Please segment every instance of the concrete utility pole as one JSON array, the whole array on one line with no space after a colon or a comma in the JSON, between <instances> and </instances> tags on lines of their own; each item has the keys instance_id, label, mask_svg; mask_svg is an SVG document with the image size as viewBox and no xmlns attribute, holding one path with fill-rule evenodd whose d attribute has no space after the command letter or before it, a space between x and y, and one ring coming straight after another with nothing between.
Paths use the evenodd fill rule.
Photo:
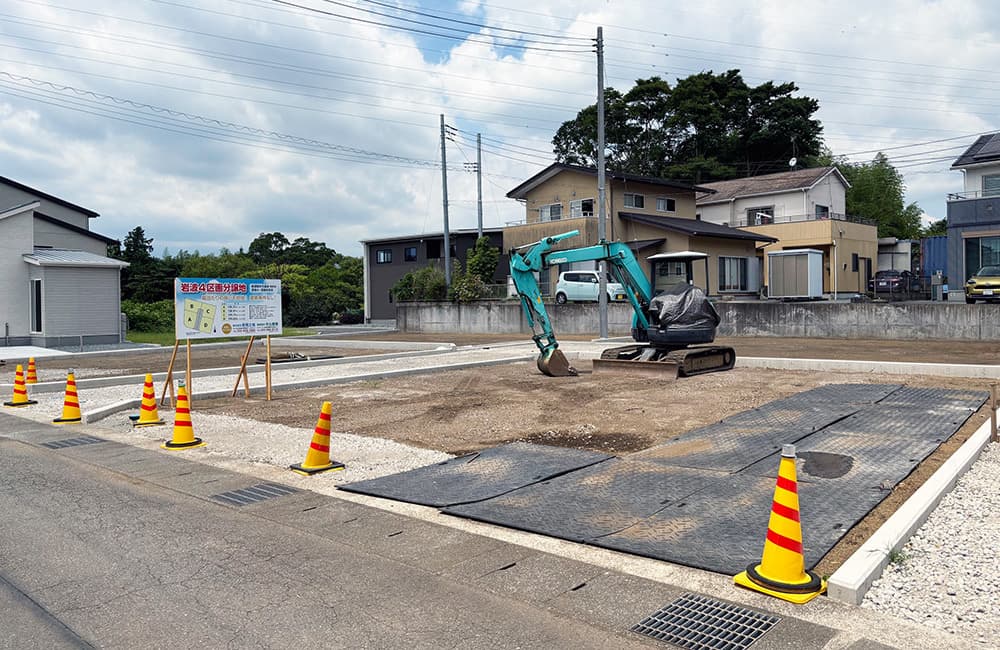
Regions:
<instances>
[{"instance_id":1,"label":"concrete utility pole","mask_svg":"<svg viewBox=\"0 0 1000 650\"><path fill-rule=\"evenodd\" d=\"M478 218L477 227L477 238L483 237L483 217L482 194L482 184L481 141L481 134L477 133L477 159L476 163L477 181L477 214Z\"/></svg>"},{"instance_id":2,"label":"concrete utility pole","mask_svg":"<svg viewBox=\"0 0 1000 650\"><path fill-rule=\"evenodd\" d=\"M598 238L602 243L606 238L606 221L607 213L605 201L606 194L605 157L605 122L603 28L598 26L596 39L598 92L597 101L597 156L598 178ZM608 338L608 315L607 278L606 280L607 264L603 259L599 264L599 338Z\"/></svg>"},{"instance_id":3,"label":"concrete utility pole","mask_svg":"<svg viewBox=\"0 0 1000 650\"><path fill-rule=\"evenodd\" d=\"M444 115L440 113L441 162L442 177L443 219L443 240L445 267L444 271L445 275L446 286L450 288L451 282L450 236L449 229L449 223L447 179L446 146L446 136Z\"/></svg>"}]
</instances>

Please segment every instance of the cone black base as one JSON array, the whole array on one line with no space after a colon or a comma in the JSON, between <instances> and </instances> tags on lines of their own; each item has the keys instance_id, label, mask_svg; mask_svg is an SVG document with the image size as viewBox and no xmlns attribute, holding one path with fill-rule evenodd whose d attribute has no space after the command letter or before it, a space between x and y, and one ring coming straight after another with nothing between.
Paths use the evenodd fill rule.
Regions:
<instances>
[{"instance_id":1,"label":"cone black base","mask_svg":"<svg viewBox=\"0 0 1000 650\"><path fill-rule=\"evenodd\" d=\"M82 418L64 418L60 417L53 420L52 419L52 423L59 424L63 424L78 423L82 422Z\"/></svg>"},{"instance_id":2,"label":"cone black base","mask_svg":"<svg viewBox=\"0 0 1000 650\"><path fill-rule=\"evenodd\" d=\"M29 400L25 402L16 403L12 402L4 402L3 405L10 407L23 407L39 403L34 400Z\"/></svg>"},{"instance_id":3,"label":"cone black base","mask_svg":"<svg viewBox=\"0 0 1000 650\"><path fill-rule=\"evenodd\" d=\"M790 584L777 581L764 577L758 572L756 564L752 564L747 567L746 572L747 577L750 581L759 586L774 591L791 594L805 594L817 592L822 589L822 581L820 577L811 571L805 571L806 576L810 578L809 582L798 584Z\"/></svg>"},{"instance_id":4,"label":"cone black base","mask_svg":"<svg viewBox=\"0 0 1000 650\"><path fill-rule=\"evenodd\" d=\"M176 443L169 441L162 444L161 447L167 449L183 449L201 446L205 444L200 438L195 438L193 441L184 443Z\"/></svg>"},{"instance_id":5,"label":"cone black base","mask_svg":"<svg viewBox=\"0 0 1000 650\"><path fill-rule=\"evenodd\" d=\"M328 465L316 467L305 467L301 464L296 464L290 465L290 468L297 473L305 475L312 475L328 471L344 470L346 466L342 463L336 462L332 462Z\"/></svg>"}]
</instances>

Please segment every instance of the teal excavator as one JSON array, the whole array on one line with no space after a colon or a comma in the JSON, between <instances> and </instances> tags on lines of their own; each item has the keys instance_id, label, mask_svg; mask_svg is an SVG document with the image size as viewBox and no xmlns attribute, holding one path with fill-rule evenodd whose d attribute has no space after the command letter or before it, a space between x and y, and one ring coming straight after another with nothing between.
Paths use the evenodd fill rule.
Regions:
<instances>
[{"instance_id":1,"label":"teal excavator","mask_svg":"<svg viewBox=\"0 0 1000 650\"><path fill-rule=\"evenodd\" d=\"M589 247L552 250L558 242L578 235L580 231L572 230L510 251L511 276L533 335L533 339L540 351L536 364L543 374L554 377L574 376L578 373L561 351L543 301L536 274L556 265L590 261L605 261L612 278L623 286L634 313L631 332L636 344L605 349L600 358L594 360L594 370L629 370L664 375L685 376L731 369L735 362L735 351L729 347L712 345L720 318L703 292L692 284L694 259L703 259L707 263L707 256L701 253L669 253L650 256L651 273L648 278L626 243L602 241Z\"/></svg>"}]
</instances>

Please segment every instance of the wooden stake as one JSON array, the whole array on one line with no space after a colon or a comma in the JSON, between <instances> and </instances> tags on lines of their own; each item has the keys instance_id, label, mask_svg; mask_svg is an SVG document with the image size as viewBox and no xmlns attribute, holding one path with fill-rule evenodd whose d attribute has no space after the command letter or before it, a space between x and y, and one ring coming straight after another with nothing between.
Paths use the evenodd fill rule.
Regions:
<instances>
[{"instance_id":1,"label":"wooden stake","mask_svg":"<svg viewBox=\"0 0 1000 650\"><path fill-rule=\"evenodd\" d=\"M246 368L255 338L254 336L251 336L245 353L241 360L240 374L237 377L231 397L235 397L239 387L240 379L243 379L246 399L250 396L248 380L248 373Z\"/></svg>"},{"instance_id":2,"label":"wooden stake","mask_svg":"<svg viewBox=\"0 0 1000 650\"><path fill-rule=\"evenodd\" d=\"M269 402L272 397L271 359L271 337L269 334L266 338L266 360L265 364L266 386L266 398Z\"/></svg>"},{"instance_id":3,"label":"wooden stake","mask_svg":"<svg viewBox=\"0 0 1000 650\"><path fill-rule=\"evenodd\" d=\"M185 381L188 399L188 408L191 409L193 400L192 398L193 394L193 389L191 379L192 372L191 361L191 345L189 337L186 341L186 368Z\"/></svg>"},{"instance_id":4,"label":"wooden stake","mask_svg":"<svg viewBox=\"0 0 1000 650\"><path fill-rule=\"evenodd\" d=\"M166 398L167 392L169 390L171 401L171 406L176 407L175 397L173 385L173 369L178 351L179 345L179 339L175 339L175 343L168 367L165 382L161 396L160 403L161 407L163 405Z\"/></svg>"},{"instance_id":5,"label":"wooden stake","mask_svg":"<svg viewBox=\"0 0 1000 650\"><path fill-rule=\"evenodd\" d=\"M997 442L998 440L997 418L997 383L995 382L990 385L990 404L991 426L991 442Z\"/></svg>"}]
</instances>

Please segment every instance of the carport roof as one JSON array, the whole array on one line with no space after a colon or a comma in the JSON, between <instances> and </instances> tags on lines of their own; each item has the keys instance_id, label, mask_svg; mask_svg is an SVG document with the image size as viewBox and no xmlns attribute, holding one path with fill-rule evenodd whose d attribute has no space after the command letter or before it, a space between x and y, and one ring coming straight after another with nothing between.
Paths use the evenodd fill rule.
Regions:
<instances>
[{"instance_id":1,"label":"carport roof","mask_svg":"<svg viewBox=\"0 0 1000 650\"><path fill-rule=\"evenodd\" d=\"M38 266L89 267L120 268L128 267L130 263L84 251L61 249L44 249L38 248L31 253L23 254L24 262Z\"/></svg>"}]
</instances>

